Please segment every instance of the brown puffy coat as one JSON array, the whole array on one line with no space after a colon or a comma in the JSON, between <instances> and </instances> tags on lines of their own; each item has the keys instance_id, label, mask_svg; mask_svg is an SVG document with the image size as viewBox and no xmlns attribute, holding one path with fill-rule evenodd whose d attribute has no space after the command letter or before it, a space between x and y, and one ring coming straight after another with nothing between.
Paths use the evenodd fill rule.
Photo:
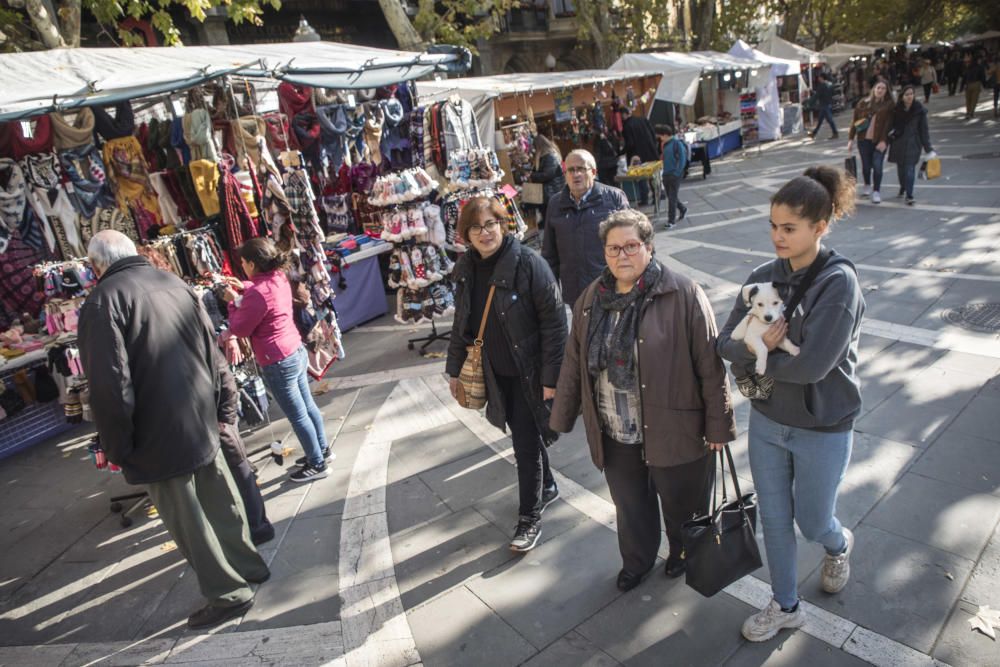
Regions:
<instances>
[{"instance_id":1,"label":"brown puffy coat","mask_svg":"<svg viewBox=\"0 0 1000 667\"><path fill-rule=\"evenodd\" d=\"M717 330L711 304L698 284L664 267L660 281L650 289L640 323L637 341L640 390L644 433L644 459L649 466L668 467L696 461L707 453L706 442L729 442L736 438L733 408L725 367L715 350ZM596 280L585 291L574 307L572 331L567 343L550 422L551 428L558 432L571 432L581 407L593 463L600 469L604 468L602 433L591 376L587 368L588 348L587 335L596 285Z\"/></svg>"}]
</instances>

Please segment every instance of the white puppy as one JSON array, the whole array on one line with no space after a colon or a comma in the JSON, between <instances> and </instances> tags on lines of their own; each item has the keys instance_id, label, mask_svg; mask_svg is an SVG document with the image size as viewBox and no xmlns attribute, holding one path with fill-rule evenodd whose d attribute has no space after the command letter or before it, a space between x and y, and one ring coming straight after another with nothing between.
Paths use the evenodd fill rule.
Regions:
<instances>
[{"instance_id":1,"label":"white puppy","mask_svg":"<svg viewBox=\"0 0 1000 667\"><path fill-rule=\"evenodd\" d=\"M785 305L773 283L757 283L744 286L742 292L743 301L749 308L749 312L733 331L731 337L735 340L744 340L753 350L756 356L755 373L763 376L766 370L768 350L762 338L763 334L772 324L780 319ZM799 353L799 348L785 336L776 346L796 357Z\"/></svg>"}]
</instances>

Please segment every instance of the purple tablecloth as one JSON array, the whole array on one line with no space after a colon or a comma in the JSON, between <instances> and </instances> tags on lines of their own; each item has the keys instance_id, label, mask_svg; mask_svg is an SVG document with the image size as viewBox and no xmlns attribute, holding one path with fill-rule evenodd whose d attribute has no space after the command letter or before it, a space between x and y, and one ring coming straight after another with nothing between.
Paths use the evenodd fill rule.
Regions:
<instances>
[{"instance_id":1,"label":"purple tablecloth","mask_svg":"<svg viewBox=\"0 0 1000 667\"><path fill-rule=\"evenodd\" d=\"M340 329L345 332L360 324L384 315L388 310L387 301L379 268L378 255L349 264L342 269L348 288L340 289L337 285L337 275L333 276L336 298L334 303L337 312Z\"/></svg>"}]
</instances>

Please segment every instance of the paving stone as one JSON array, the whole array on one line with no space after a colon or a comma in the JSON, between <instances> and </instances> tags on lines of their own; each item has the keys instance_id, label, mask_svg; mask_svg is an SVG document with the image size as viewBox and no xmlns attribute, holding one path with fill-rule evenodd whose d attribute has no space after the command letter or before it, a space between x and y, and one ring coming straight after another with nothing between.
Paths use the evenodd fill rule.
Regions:
<instances>
[{"instance_id":1,"label":"paving stone","mask_svg":"<svg viewBox=\"0 0 1000 667\"><path fill-rule=\"evenodd\" d=\"M929 445L952 421L983 384L978 377L949 370L931 367L906 380L904 389L894 394L857 422L856 429L859 431L921 446Z\"/></svg>"},{"instance_id":2,"label":"paving stone","mask_svg":"<svg viewBox=\"0 0 1000 667\"><path fill-rule=\"evenodd\" d=\"M590 453L586 438L585 430L582 419L578 419L574 428L570 433L562 434L554 444L547 449L551 466L559 470L581 459L590 460Z\"/></svg>"},{"instance_id":3,"label":"paving stone","mask_svg":"<svg viewBox=\"0 0 1000 667\"><path fill-rule=\"evenodd\" d=\"M953 370L973 375L981 375L987 380L1000 372L1000 359L980 355L954 351L949 351L934 363L934 366L949 370Z\"/></svg>"},{"instance_id":4,"label":"paving stone","mask_svg":"<svg viewBox=\"0 0 1000 667\"><path fill-rule=\"evenodd\" d=\"M701 665L720 664L743 643L739 630L741 623L754 610L724 593L707 599L685 585L682 579L667 579L659 566L640 586L620 596L577 628L578 632L620 662L630 665L663 665L668 655L670 665Z\"/></svg>"},{"instance_id":5,"label":"paving stone","mask_svg":"<svg viewBox=\"0 0 1000 667\"><path fill-rule=\"evenodd\" d=\"M306 570L277 579L272 579L257 587L254 606L244 617L238 628L240 633L247 631L310 625L338 619L341 613L341 603L335 565L333 574L314 575L315 570Z\"/></svg>"},{"instance_id":6,"label":"paving stone","mask_svg":"<svg viewBox=\"0 0 1000 667\"><path fill-rule=\"evenodd\" d=\"M437 496L443 500L450 509L457 511L471 506L486 496L516 484L516 472L513 466L493 452L480 446L479 450L468 456L423 472L419 476Z\"/></svg>"},{"instance_id":7,"label":"paving stone","mask_svg":"<svg viewBox=\"0 0 1000 667\"><path fill-rule=\"evenodd\" d=\"M287 577L330 578L332 587L336 590L336 579L338 571L338 557L340 545L340 524L339 517L320 516L304 517L300 515L292 522L276 556L270 565L272 581L279 582Z\"/></svg>"},{"instance_id":8,"label":"paving stone","mask_svg":"<svg viewBox=\"0 0 1000 667\"><path fill-rule=\"evenodd\" d=\"M922 451L918 448L904 443L862 433L855 432L851 460L838 496L837 516L846 525L850 527L857 525L890 489Z\"/></svg>"},{"instance_id":9,"label":"paving stone","mask_svg":"<svg viewBox=\"0 0 1000 667\"><path fill-rule=\"evenodd\" d=\"M621 664L576 631L571 631L524 664L527 667L612 667Z\"/></svg>"},{"instance_id":10,"label":"paving stone","mask_svg":"<svg viewBox=\"0 0 1000 667\"><path fill-rule=\"evenodd\" d=\"M43 646L8 646L0 647L0 665L14 667L49 667L60 664L76 648L76 644L68 643Z\"/></svg>"},{"instance_id":11,"label":"paving stone","mask_svg":"<svg viewBox=\"0 0 1000 667\"><path fill-rule=\"evenodd\" d=\"M961 600L952 612L933 652L933 657L949 665L993 665L1000 664L1000 644L972 628L968 621L976 615L979 606Z\"/></svg>"},{"instance_id":12,"label":"paving stone","mask_svg":"<svg viewBox=\"0 0 1000 667\"><path fill-rule=\"evenodd\" d=\"M373 423L377 412L391 392L396 383L390 382L361 389L353 408L342 426L341 433L349 433L353 431L364 430Z\"/></svg>"},{"instance_id":13,"label":"paving stone","mask_svg":"<svg viewBox=\"0 0 1000 667\"><path fill-rule=\"evenodd\" d=\"M570 479L610 503L612 501L603 472L596 468L589 456L564 467L556 467L557 470Z\"/></svg>"},{"instance_id":14,"label":"paving stone","mask_svg":"<svg viewBox=\"0 0 1000 667\"><path fill-rule=\"evenodd\" d=\"M279 629L268 629L218 635L190 634L177 641L164 664L196 664L243 665L252 664L317 665L341 658L345 652L340 622L333 621L295 628Z\"/></svg>"},{"instance_id":15,"label":"paving stone","mask_svg":"<svg viewBox=\"0 0 1000 667\"><path fill-rule=\"evenodd\" d=\"M451 514L451 510L442 502L418 476L411 476L388 485L386 491L387 522L390 536L392 536ZM392 464L390 458L390 470Z\"/></svg>"},{"instance_id":16,"label":"paving stone","mask_svg":"<svg viewBox=\"0 0 1000 667\"><path fill-rule=\"evenodd\" d=\"M855 532L856 541L851 560L851 580L843 591L835 596L818 593L806 596L810 602L873 631L882 634L925 653L929 651L943 626L949 611L961 593L961 583L968 577L973 565L971 561L862 523ZM819 572L806 583L802 590L819 591Z\"/></svg>"},{"instance_id":17,"label":"paving stone","mask_svg":"<svg viewBox=\"0 0 1000 667\"><path fill-rule=\"evenodd\" d=\"M593 524L583 524L565 533L557 539L547 543L467 584L468 588L536 647L543 648L592 615L618 596L615 580L621 562L615 534L603 527ZM534 591L533 601L526 603L523 591Z\"/></svg>"},{"instance_id":18,"label":"paving stone","mask_svg":"<svg viewBox=\"0 0 1000 667\"><path fill-rule=\"evenodd\" d=\"M994 608L1000 608L1000 525L996 525L991 538L983 552L980 556L962 594L962 600L978 605L987 604Z\"/></svg>"},{"instance_id":19,"label":"paving stone","mask_svg":"<svg viewBox=\"0 0 1000 667\"><path fill-rule=\"evenodd\" d=\"M459 422L453 422L448 424L424 431L417 435L393 442L390 452L389 476L388 481L392 483L456 461L475 453L489 451L471 431ZM508 440L505 446L509 446Z\"/></svg>"},{"instance_id":20,"label":"paving stone","mask_svg":"<svg viewBox=\"0 0 1000 667\"><path fill-rule=\"evenodd\" d=\"M485 603L465 587L458 587L406 614L423 664L438 667L456 666L499 667L519 665L536 653L536 649Z\"/></svg>"},{"instance_id":21,"label":"paving stone","mask_svg":"<svg viewBox=\"0 0 1000 667\"><path fill-rule=\"evenodd\" d=\"M139 642L115 642L81 643L59 664L69 667L92 664L110 667L129 667L135 665L152 665L161 664L177 641L173 639L149 639Z\"/></svg>"},{"instance_id":22,"label":"paving stone","mask_svg":"<svg viewBox=\"0 0 1000 667\"><path fill-rule=\"evenodd\" d=\"M445 591L494 568L516 556L508 548L510 536L493 525L473 509L469 508L419 526L393 537L391 541L393 561L404 608L411 609Z\"/></svg>"},{"instance_id":23,"label":"paving stone","mask_svg":"<svg viewBox=\"0 0 1000 667\"><path fill-rule=\"evenodd\" d=\"M1000 444L958 432L953 425L944 431L919 459L912 469L913 472L923 476L958 485L977 492L1000 495Z\"/></svg>"},{"instance_id":24,"label":"paving stone","mask_svg":"<svg viewBox=\"0 0 1000 667\"><path fill-rule=\"evenodd\" d=\"M135 634L132 639L148 638L161 636L176 637L189 633L186 624L188 616L204 606L207 602L201 594L196 575L189 565L171 572L172 578L164 581L165 595ZM237 622L231 622L228 626L229 631L237 626Z\"/></svg>"},{"instance_id":25,"label":"paving stone","mask_svg":"<svg viewBox=\"0 0 1000 667\"><path fill-rule=\"evenodd\" d=\"M956 431L994 442L1000 446L1000 397L995 396L990 393L982 393L974 398L956 418L951 427Z\"/></svg>"},{"instance_id":26,"label":"paving stone","mask_svg":"<svg viewBox=\"0 0 1000 667\"><path fill-rule=\"evenodd\" d=\"M775 638L767 642L757 643L745 642L729 660L725 662L725 667L797 667L804 665L811 667L862 667L869 664L801 631L790 632L782 632Z\"/></svg>"},{"instance_id":27,"label":"paving stone","mask_svg":"<svg viewBox=\"0 0 1000 667\"><path fill-rule=\"evenodd\" d=\"M979 556L1000 516L1000 499L990 495L976 493L967 489L909 472L895 485L866 519L864 523L972 560Z\"/></svg>"}]
</instances>

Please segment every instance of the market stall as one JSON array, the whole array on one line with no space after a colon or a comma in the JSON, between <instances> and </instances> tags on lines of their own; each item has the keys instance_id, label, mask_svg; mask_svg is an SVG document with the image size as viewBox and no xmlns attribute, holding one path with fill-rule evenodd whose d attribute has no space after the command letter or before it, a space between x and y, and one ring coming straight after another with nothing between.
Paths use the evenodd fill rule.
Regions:
<instances>
[{"instance_id":1,"label":"market stall","mask_svg":"<svg viewBox=\"0 0 1000 667\"><path fill-rule=\"evenodd\" d=\"M112 228L131 236L149 262L186 280L202 301L217 330L225 328L226 310L217 295L225 276L241 274L237 248L251 237L270 236L294 258L289 277L305 289L295 317L310 357L310 374L319 379L344 352L340 331L386 312L385 286L377 256L390 252L412 269L409 282L389 282L408 323L448 315L453 307L441 198L437 206L438 181L424 169L437 169L452 185L458 164L473 164L468 134L447 138L426 130L455 110L445 105L418 106L411 78L437 70L448 71L468 65L468 52L446 49L420 54L316 43L291 45L157 49L75 49L0 56L0 138L0 184L5 207L0 225L0 373L17 375L0 386L0 439L19 445L85 413L86 380L71 359L79 308L94 280L84 258L87 241L98 231ZM66 410L46 409L44 424L24 409L34 404L20 366L39 376L38 362L56 377L58 404ZM11 420L27 414L33 419L30 433ZM247 357L237 348L225 350L234 365ZM495 155L477 155L498 175ZM24 336L39 318L40 334ZM24 86L12 83L34 70Z\"/></svg>"},{"instance_id":2,"label":"market stall","mask_svg":"<svg viewBox=\"0 0 1000 667\"><path fill-rule=\"evenodd\" d=\"M801 114L798 102L798 96L800 73L800 66L798 60L781 58L758 51L742 40L738 40L730 50L728 54L744 58L769 63L771 75L766 85L755 86L757 131L761 140L768 141L779 139L784 132L786 115L799 119L799 123L792 122L788 125L791 133L802 132ZM796 93L794 102L783 97L782 93L786 88L784 78L791 79ZM782 84L778 85L781 78Z\"/></svg>"},{"instance_id":3,"label":"market stall","mask_svg":"<svg viewBox=\"0 0 1000 667\"><path fill-rule=\"evenodd\" d=\"M742 146L741 104L745 105L747 100L741 100L748 90L768 83L772 64L758 60L749 59L713 51L688 53L667 52L659 53L625 54L609 68L613 71L633 72L638 71L653 71L663 74L655 95L656 102L679 106L664 113L654 110L653 116L675 124L686 140L699 150L704 148L713 159Z\"/></svg>"}]
</instances>

